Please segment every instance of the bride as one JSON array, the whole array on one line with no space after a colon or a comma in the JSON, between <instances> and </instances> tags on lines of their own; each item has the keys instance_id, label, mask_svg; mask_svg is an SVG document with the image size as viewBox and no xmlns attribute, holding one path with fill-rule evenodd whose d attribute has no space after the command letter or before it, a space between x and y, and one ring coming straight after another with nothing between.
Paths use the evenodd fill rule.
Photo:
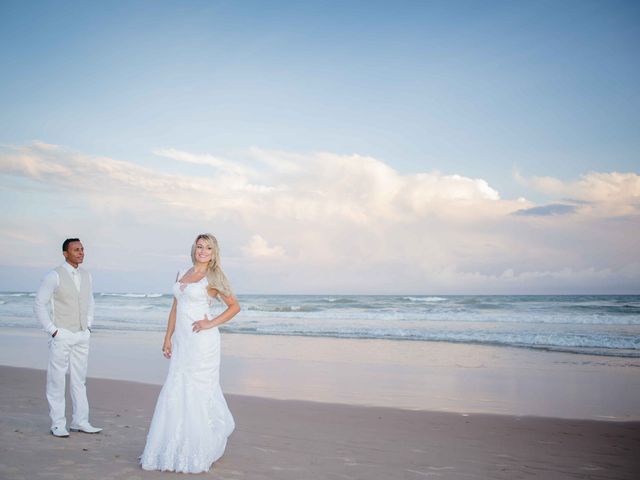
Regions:
<instances>
[{"instance_id":1,"label":"bride","mask_svg":"<svg viewBox=\"0 0 640 480\"><path fill-rule=\"evenodd\" d=\"M174 300L169 316L163 348L163 355L171 360L167 377L158 399L140 463L144 470L156 470L194 473L207 472L213 463L223 455L228 437L235 428L234 421L221 390L219 379L220 355L220 334L217 327L228 321L240 311L240 307L220 266L218 242L212 234L202 234L197 236L191 251L193 267L179 272L173 288ZM227 308L209 320L215 299L225 303Z\"/></svg>"}]
</instances>

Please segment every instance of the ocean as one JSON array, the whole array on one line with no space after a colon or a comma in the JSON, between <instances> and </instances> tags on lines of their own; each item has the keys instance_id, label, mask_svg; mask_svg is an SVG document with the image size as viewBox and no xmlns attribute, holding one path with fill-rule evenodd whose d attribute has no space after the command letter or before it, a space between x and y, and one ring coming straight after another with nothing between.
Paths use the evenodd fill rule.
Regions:
<instances>
[{"instance_id":1,"label":"ocean","mask_svg":"<svg viewBox=\"0 0 640 480\"><path fill-rule=\"evenodd\" d=\"M221 327L222 331L244 334L309 336L482 344L623 357L640 357L640 295L474 296L283 295L238 295L243 310L229 323ZM172 300L171 294L97 293L94 330L164 331ZM33 292L0 292L0 327L40 328L33 314Z\"/></svg>"}]
</instances>

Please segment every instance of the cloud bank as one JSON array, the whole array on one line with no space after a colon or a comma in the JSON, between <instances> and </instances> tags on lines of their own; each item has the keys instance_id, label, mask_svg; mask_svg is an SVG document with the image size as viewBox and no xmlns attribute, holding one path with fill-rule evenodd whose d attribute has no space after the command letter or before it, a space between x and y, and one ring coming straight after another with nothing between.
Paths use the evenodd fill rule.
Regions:
<instances>
[{"instance_id":1,"label":"cloud bank","mask_svg":"<svg viewBox=\"0 0 640 480\"><path fill-rule=\"evenodd\" d=\"M640 223L640 176L634 173L593 172L569 182L549 177L516 178L524 190L539 192L549 197L549 203L538 205L523 199L505 199L483 179L434 171L402 174L376 158L322 152L305 154L251 149L239 160L170 149L156 149L157 165L151 168L135 162L88 155L60 146L36 142L28 145L0 147L0 183L3 197L11 207L3 213L2 265L50 266L52 251L42 247L73 232L80 232L92 250L92 267L117 272L126 286L128 276L147 272L152 278L184 263L191 239L200 231L211 231L220 238L224 263L239 291L272 293L548 293L637 291L640 284L640 260L636 245Z\"/></svg>"}]
</instances>

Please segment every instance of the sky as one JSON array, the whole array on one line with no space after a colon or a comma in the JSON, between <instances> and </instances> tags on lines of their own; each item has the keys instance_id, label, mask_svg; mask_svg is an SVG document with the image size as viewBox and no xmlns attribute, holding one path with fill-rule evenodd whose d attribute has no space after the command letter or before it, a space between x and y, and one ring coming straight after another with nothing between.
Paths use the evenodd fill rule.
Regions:
<instances>
[{"instance_id":1,"label":"sky","mask_svg":"<svg viewBox=\"0 0 640 480\"><path fill-rule=\"evenodd\" d=\"M306 1L123 1L97 2L0 0L0 245L0 290L34 291L45 272L62 261L60 246L65 237L82 238L97 292L169 292L176 271L189 263L189 249L197 233L212 232L220 241L223 265L237 293L468 294L640 293L640 3L620 1Z\"/></svg>"}]
</instances>

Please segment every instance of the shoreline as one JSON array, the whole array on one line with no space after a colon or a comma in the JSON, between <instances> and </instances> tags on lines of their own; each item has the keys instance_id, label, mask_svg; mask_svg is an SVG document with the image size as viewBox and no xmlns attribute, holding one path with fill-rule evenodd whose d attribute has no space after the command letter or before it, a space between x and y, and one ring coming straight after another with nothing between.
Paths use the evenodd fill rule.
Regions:
<instances>
[{"instance_id":1,"label":"shoreline","mask_svg":"<svg viewBox=\"0 0 640 480\"><path fill-rule=\"evenodd\" d=\"M280 400L302 400L337 404L386 407L408 410L488 414L625 421L640 421L640 360L480 345L284 336L224 333L221 381L225 393ZM99 330L93 333L88 377L140 382L155 385L163 384L169 362L162 357L160 350L163 332L120 332ZM47 361L47 338L37 329L5 328L0 329L0 365L45 369Z\"/></svg>"},{"instance_id":2,"label":"shoreline","mask_svg":"<svg viewBox=\"0 0 640 480\"><path fill-rule=\"evenodd\" d=\"M640 352L628 353L605 353L616 349L586 347L582 350L542 345L510 344L495 342L467 341L425 339L406 337L384 337L352 336L346 335L340 336L305 333L280 333L264 332L258 333L221 328L221 333L225 335L241 335L265 337L277 337L310 338L343 340L364 341L372 340L377 341L402 342L434 344L479 346L479 347L500 348L564 354L583 356L590 356L608 358L633 359L640 360ZM97 327L93 329L93 333L134 334L164 334L165 326L156 329L108 328ZM15 325L0 325L0 332L4 329L9 330L43 332L39 325L19 326Z\"/></svg>"},{"instance_id":3,"label":"shoreline","mask_svg":"<svg viewBox=\"0 0 640 480\"><path fill-rule=\"evenodd\" d=\"M330 478L385 480L392 478L416 480L431 476L446 480L491 478L509 480L526 477L546 479L635 479L640 468L640 459L635 453L640 445L640 422L620 422L423 411L290 400L279 400L224 393L238 425L230 438L225 454L206 476L213 479L298 480L323 480ZM73 480L92 478L139 480L150 479L185 478L183 474L142 471L137 461L144 445L159 386L132 382L89 378L88 387L92 422L105 428L99 435L72 434L68 439L56 439L48 433L49 422L44 394L45 373L40 370L0 366L0 380L4 386L0 393L0 448L5 453L0 461L0 477L10 480L46 478Z\"/></svg>"}]
</instances>

